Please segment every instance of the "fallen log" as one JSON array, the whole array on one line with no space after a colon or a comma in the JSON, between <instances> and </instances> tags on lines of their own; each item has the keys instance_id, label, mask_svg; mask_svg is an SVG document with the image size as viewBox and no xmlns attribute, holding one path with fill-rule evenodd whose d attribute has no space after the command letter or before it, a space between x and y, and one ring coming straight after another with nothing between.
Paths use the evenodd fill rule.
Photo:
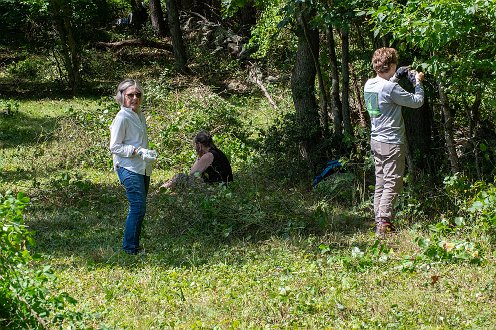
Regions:
<instances>
[{"instance_id":1,"label":"fallen log","mask_svg":"<svg viewBox=\"0 0 496 330\"><path fill-rule=\"evenodd\" d=\"M136 39L128 39L130 40L125 40L114 42L98 42L94 44L98 48L105 48L120 49L126 47L149 47L153 48L162 49L172 52L173 50L172 45L168 43L162 42L158 42L150 40Z\"/></svg>"}]
</instances>

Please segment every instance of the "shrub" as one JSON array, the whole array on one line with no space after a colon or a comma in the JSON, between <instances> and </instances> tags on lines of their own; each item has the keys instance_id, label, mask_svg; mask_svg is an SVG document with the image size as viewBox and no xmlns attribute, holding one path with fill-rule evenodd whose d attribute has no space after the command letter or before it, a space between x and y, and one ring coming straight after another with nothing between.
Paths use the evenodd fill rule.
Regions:
<instances>
[{"instance_id":1,"label":"shrub","mask_svg":"<svg viewBox=\"0 0 496 330\"><path fill-rule=\"evenodd\" d=\"M49 266L35 267L35 261L40 261L39 257L30 254L28 246L34 244L33 236L24 223L23 212L30 200L23 193L19 193L15 197L11 192L7 192L4 196L0 195L0 302L0 328L10 329L47 328L51 326L60 326L65 323L75 324L82 316L78 313L69 312L66 307L77 302L66 293L54 293L48 288L55 283L55 278Z\"/></svg>"},{"instance_id":2,"label":"shrub","mask_svg":"<svg viewBox=\"0 0 496 330\"><path fill-rule=\"evenodd\" d=\"M323 198L330 201L334 201L349 206L353 205L353 196L355 184L356 179L353 173L334 173L325 179L321 182L315 187L315 191Z\"/></svg>"}]
</instances>

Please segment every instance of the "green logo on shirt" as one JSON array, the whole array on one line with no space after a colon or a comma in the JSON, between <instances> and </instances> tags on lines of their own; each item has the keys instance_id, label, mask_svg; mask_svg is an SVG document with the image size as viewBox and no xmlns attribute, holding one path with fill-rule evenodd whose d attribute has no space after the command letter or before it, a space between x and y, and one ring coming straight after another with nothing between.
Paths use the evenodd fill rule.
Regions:
<instances>
[{"instance_id":1,"label":"green logo on shirt","mask_svg":"<svg viewBox=\"0 0 496 330\"><path fill-rule=\"evenodd\" d=\"M381 115L378 102L378 93L372 92L365 92L364 95L367 111L368 111L371 118L376 118L381 116Z\"/></svg>"}]
</instances>

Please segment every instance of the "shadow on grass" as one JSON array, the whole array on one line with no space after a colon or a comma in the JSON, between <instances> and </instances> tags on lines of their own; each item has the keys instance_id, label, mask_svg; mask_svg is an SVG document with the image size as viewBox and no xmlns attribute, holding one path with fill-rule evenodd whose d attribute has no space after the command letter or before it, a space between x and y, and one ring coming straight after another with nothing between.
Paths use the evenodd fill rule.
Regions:
<instances>
[{"instance_id":1,"label":"shadow on grass","mask_svg":"<svg viewBox=\"0 0 496 330\"><path fill-rule=\"evenodd\" d=\"M9 148L26 145L33 145L53 139L53 133L59 126L58 120L55 118L34 118L20 112L15 112L9 115L0 114L0 148Z\"/></svg>"},{"instance_id":2,"label":"shadow on grass","mask_svg":"<svg viewBox=\"0 0 496 330\"><path fill-rule=\"evenodd\" d=\"M0 79L0 98L23 100L41 100L52 99L61 100L72 99L75 95L66 85L59 82L39 82L22 79L23 80L13 79ZM87 83L78 91L77 96L89 98L98 98L104 95L112 95L114 91L115 85L119 82L106 80L95 80Z\"/></svg>"},{"instance_id":3,"label":"shadow on grass","mask_svg":"<svg viewBox=\"0 0 496 330\"><path fill-rule=\"evenodd\" d=\"M110 176L108 184L102 185L89 182L35 192L32 198L32 206L27 215L28 224L36 233L36 252L56 258L76 258L90 265L99 264L106 265L133 266L137 262L180 267L191 267L221 261L240 263L246 258L241 251L263 245L275 239L291 242L293 238L320 237L324 240L330 234L340 240L328 244L334 249L349 249L349 236L368 229L363 218L353 215L315 213L312 209L311 197L285 191L275 187L256 188L257 183L243 181L233 185L228 189L217 187L203 187L174 192L157 192L158 182L151 189L141 242L146 252L145 256L131 257L123 254L120 249L127 210L127 202L124 190L119 184L117 178ZM319 253L317 245L301 247L311 253Z\"/></svg>"}]
</instances>

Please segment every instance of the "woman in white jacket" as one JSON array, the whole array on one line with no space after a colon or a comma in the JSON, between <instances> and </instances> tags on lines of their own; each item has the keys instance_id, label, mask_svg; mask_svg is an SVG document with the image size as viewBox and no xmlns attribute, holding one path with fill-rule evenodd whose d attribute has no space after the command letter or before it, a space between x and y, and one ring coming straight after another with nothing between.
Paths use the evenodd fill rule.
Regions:
<instances>
[{"instance_id":1,"label":"woman in white jacket","mask_svg":"<svg viewBox=\"0 0 496 330\"><path fill-rule=\"evenodd\" d=\"M120 182L125 188L129 205L129 209L126 221L122 249L129 254L137 254L140 248L139 243L141 229L146 210L146 197L148 192L153 163L156 159L157 153L153 150L148 149L147 125L143 114L140 109L143 94L143 90L137 81L132 79L126 79L118 85L115 99L121 106L120 110L114 119L111 126L110 148L113 158L114 169L117 173Z\"/></svg>"}]
</instances>

